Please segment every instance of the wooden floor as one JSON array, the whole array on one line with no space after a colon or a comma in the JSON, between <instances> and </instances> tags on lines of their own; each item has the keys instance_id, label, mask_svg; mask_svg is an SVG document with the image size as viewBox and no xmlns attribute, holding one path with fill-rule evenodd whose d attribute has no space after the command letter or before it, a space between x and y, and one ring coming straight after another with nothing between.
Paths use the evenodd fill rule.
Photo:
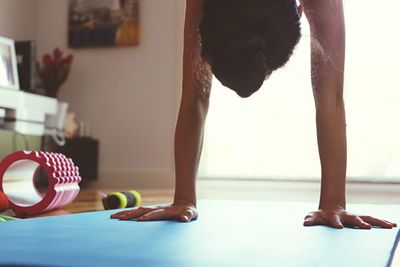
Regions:
<instances>
[{"instance_id":1,"label":"wooden floor","mask_svg":"<svg viewBox=\"0 0 400 267\"><path fill-rule=\"evenodd\" d=\"M319 195L319 182L303 182L253 181L227 180L207 180L203 179L198 181L197 186L198 199L223 199L281 201L290 201L313 202L318 203ZM103 210L103 206L101 202L102 197L102 193L106 193L133 189L137 190L141 193L143 200L143 205L151 205L163 203L170 203L173 198L173 190L161 189L163 190L153 189L119 188L97 189L91 187L82 189L78 197L73 203L58 211L47 215L55 215L69 213L75 213L88 211ZM361 183L349 183L347 186L347 203L375 203L400 204L400 184L383 184Z\"/></svg>"},{"instance_id":2,"label":"wooden floor","mask_svg":"<svg viewBox=\"0 0 400 267\"><path fill-rule=\"evenodd\" d=\"M239 180L209 179L199 179L197 182L197 195L199 200L204 199L248 200L306 202L314 202L317 209L319 195L319 182L307 182L254 180L250 181ZM77 198L73 203L60 209L40 215L38 216L51 216L100 210L104 209L101 201L104 194L117 191L136 190L142 194L142 205L152 205L164 203L170 203L173 199L173 190L163 189L118 188L96 188L96 185L90 185L82 188ZM400 204L400 184L354 183L348 183L347 188L347 203L363 203ZM7 215L14 215L11 212Z\"/></svg>"}]
</instances>

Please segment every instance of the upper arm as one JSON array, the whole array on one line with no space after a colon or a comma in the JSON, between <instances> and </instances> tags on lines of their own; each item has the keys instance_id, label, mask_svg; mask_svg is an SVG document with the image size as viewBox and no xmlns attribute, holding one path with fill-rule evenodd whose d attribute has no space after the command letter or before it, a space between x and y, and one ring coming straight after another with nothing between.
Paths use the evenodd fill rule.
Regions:
<instances>
[{"instance_id":1,"label":"upper arm","mask_svg":"<svg viewBox=\"0 0 400 267\"><path fill-rule=\"evenodd\" d=\"M208 97L211 85L211 73L209 65L201 58L201 42L198 30L199 23L202 15L202 7L205 1L206 0L186 0L185 24L184 29L184 40L183 63L183 94L191 96L201 94L206 94Z\"/></svg>"},{"instance_id":2,"label":"upper arm","mask_svg":"<svg viewBox=\"0 0 400 267\"><path fill-rule=\"evenodd\" d=\"M304 12L309 22L311 31L312 57L312 79L314 92L317 92L319 96L336 97L340 99L343 94L343 83L345 56L345 28L343 6L343 0L302 0Z\"/></svg>"},{"instance_id":3,"label":"upper arm","mask_svg":"<svg viewBox=\"0 0 400 267\"><path fill-rule=\"evenodd\" d=\"M199 34L199 24L201 19L202 13L202 7L205 0L186 0L185 24L184 27L184 65L187 65L183 67L187 67L191 68L194 61L198 62L201 61L201 42Z\"/></svg>"},{"instance_id":4,"label":"upper arm","mask_svg":"<svg viewBox=\"0 0 400 267\"><path fill-rule=\"evenodd\" d=\"M334 34L341 34L344 29L344 19L343 4L343 0L301 0L304 12L310 24L313 33L321 33L320 37L324 37L325 33Z\"/></svg>"},{"instance_id":5,"label":"upper arm","mask_svg":"<svg viewBox=\"0 0 400 267\"><path fill-rule=\"evenodd\" d=\"M202 11L202 7L205 1L206 0L186 0L185 22L185 30L184 34L193 37L192 35L196 32L197 32L198 23L200 22Z\"/></svg>"}]
</instances>

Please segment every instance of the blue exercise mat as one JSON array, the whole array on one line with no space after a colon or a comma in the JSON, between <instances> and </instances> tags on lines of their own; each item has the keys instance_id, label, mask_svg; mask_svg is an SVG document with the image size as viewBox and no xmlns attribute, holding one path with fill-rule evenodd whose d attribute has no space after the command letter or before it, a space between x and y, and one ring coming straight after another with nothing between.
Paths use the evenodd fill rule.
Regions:
<instances>
[{"instance_id":1,"label":"blue exercise mat","mask_svg":"<svg viewBox=\"0 0 400 267\"><path fill-rule=\"evenodd\" d=\"M285 203L245 201L218 201L204 200L199 203L200 216L197 221L190 223L167 222L163 221L155 222L120 221L108 218L114 211L94 212L62 216L13 221L0 224L0 266L102 266L179 267L222 267L226 266L255 267L261 266L282 267L309 267L313 266L334 267L382 267L389 266L389 261L396 244L397 228L389 230L375 228L371 230L344 229L338 230L322 226L310 227L303 227L302 222L305 215L314 208L316 204L302 203ZM400 222L400 205L349 205L349 210Z\"/></svg>"}]
</instances>

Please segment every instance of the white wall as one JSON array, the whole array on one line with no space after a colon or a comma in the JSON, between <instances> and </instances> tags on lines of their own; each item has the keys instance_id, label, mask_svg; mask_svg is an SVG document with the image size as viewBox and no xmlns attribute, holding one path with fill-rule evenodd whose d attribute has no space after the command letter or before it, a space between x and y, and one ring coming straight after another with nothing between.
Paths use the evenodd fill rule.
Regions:
<instances>
[{"instance_id":1,"label":"white wall","mask_svg":"<svg viewBox=\"0 0 400 267\"><path fill-rule=\"evenodd\" d=\"M2 36L17 40L35 39L37 31L37 0L0 0L0 36Z\"/></svg>"},{"instance_id":2,"label":"white wall","mask_svg":"<svg viewBox=\"0 0 400 267\"><path fill-rule=\"evenodd\" d=\"M82 49L68 50L67 45L67 0L0 0L0 35L18 40L25 39L37 39L38 59L46 52L52 51L56 46L73 53L75 57L70 76L61 89L59 98L70 103L71 111L76 112L79 119L90 124L91 134L100 140L100 175L101 184L120 186L134 186L171 187L173 183L173 136L179 99L181 49L184 1L141 0L141 38L139 46L130 48Z\"/></svg>"},{"instance_id":3,"label":"white wall","mask_svg":"<svg viewBox=\"0 0 400 267\"><path fill-rule=\"evenodd\" d=\"M141 0L141 38L139 46L130 48L80 49L68 50L74 54L75 58L70 76L65 85L61 88L60 99L70 103L71 110L77 113L79 119L89 123L92 135L100 140L100 162L101 184L119 186L124 185L162 187L173 185L173 136L177 110L179 86L177 67L180 52L178 18L182 18L178 11L182 9L182 1ZM67 1L39 0L38 19L37 23L39 56L57 46L67 50Z\"/></svg>"}]
</instances>

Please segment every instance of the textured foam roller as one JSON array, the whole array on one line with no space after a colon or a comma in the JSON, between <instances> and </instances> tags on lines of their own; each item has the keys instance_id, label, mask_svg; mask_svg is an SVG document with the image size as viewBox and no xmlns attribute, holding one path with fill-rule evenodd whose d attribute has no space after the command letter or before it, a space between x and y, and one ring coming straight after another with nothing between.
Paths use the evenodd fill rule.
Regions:
<instances>
[{"instance_id":1,"label":"textured foam roller","mask_svg":"<svg viewBox=\"0 0 400 267\"><path fill-rule=\"evenodd\" d=\"M79 192L79 183L81 180L78 167L74 165L72 159L68 158L64 155L59 153L27 151L19 151L5 157L0 164L0 190L6 193L10 203L10 206L18 216L23 217L27 215L33 215L61 207L70 203L75 199ZM45 195L39 193L34 184L33 178L40 168L46 172L48 183L48 189Z\"/></svg>"}]
</instances>

